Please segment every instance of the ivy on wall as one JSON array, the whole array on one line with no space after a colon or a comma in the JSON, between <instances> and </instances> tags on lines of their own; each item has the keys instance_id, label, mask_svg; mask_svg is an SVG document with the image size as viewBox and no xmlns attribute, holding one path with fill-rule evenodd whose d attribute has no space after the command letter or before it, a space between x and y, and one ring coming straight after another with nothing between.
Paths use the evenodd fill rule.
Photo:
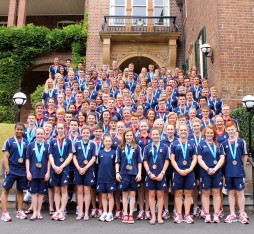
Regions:
<instances>
[{"instance_id":1,"label":"ivy on wall","mask_svg":"<svg viewBox=\"0 0 254 234\"><path fill-rule=\"evenodd\" d=\"M0 107L0 122L13 122L17 110L12 100L13 95L20 90L22 74L34 65L34 61L36 57L44 55L53 51L72 51L74 66L76 66L79 61L84 61L85 57L87 32L87 21L77 24L68 26L61 29L55 29L51 30L45 27L30 25L23 26L22 28L13 27L0 27Z\"/></svg>"}]
</instances>

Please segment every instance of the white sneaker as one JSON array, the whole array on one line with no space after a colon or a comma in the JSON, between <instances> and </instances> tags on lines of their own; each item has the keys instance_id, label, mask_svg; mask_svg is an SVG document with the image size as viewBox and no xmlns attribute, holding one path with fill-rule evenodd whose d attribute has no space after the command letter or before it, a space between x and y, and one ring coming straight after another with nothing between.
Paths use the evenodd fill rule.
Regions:
<instances>
[{"instance_id":1,"label":"white sneaker","mask_svg":"<svg viewBox=\"0 0 254 234\"><path fill-rule=\"evenodd\" d=\"M79 215L80 213L79 207L77 205L76 207L76 215Z\"/></svg>"},{"instance_id":2,"label":"white sneaker","mask_svg":"<svg viewBox=\"0 0 254 234\"><path fill-rule=\"evenodd\" d=\"M91 215L89 216L93 217L97 217L97 209L95 208L94 207L91 211Z\"/></svg>"},{"instance_id":3,"label":"white sneaker","mask_svg":"<svg viewBox=\"0 0 254 234\"><path fill-rule=\"evenodd\" d=\"M211 223L212 219L211 221L211 215L210 214L206 214L205 217L205 223Z\"/></svg>"},{"instance_id":4,"label":"white sneaker","mask_svg":"<svg viewBox=\"0 0 254 234\"><path fill-rule=\"evenodd\" d=\"M6 213L2 213L1 218L1 220L7 222L12 221L12 218L10 216L8 212L4 212Z\"/></svg>"},{"instance_id":5,"label":"white sneaker","mask_svg":"<svg viewBox=\"0 0 254 234\"><path fill-rule=\"evenodd\" d=\"M105 219L105 221L110 222L114 220L113 214L112 213L108 213Z\"/></svg>"},{"instance_id":6,"label":"white sneaker","mask_svg":"<svg viewBox=\"0 0 254 234\"><path fill-rule=\"evenodd\" d=\"M145 211L145 220L151 220L151 215L150 211Z\"/></svg>"},{"instance_id":7,"label":"white sneaker","mask_svg":"<svg viewBox=\"0 0 254 234\"><path fill-rule=\"evenodd\" d=\"M55 211L51 217L51 220L58 220L58 215L59 217L60 212L56 211L56 213Z\"/></svg>"},{"instance_id":8,"label":"white sneaker","mask_svg":"<svg viewBox=\"0 0 254 234\"><path fill-rule=\"evenodd\" d=\"M223 218L224 216L224 212L223 208L220 208L219 213L218 211L219 218Z\"/></svg>"},{"instance_id":9,"label":"white sneaker","mask_svg":"<svg viewBox=\"0 0 254 234\"><path fill-rule=\"evenodd\" d=\"M76 193L74 192L71 199L71 202L75 202L76 204Z\"/></svg>"},{"instance_id":10,"label":"white sneaker","mask_svg":"<svg viewBox=\"0 0 254 234\"><path fill-rule=\"evenodd\" d=\"M205 213L203 209L200 210L200 216L199 214L200 219L205 219Z\"/></svg>"},{"instance_id":11,"label":"white sneaker","mask_svg":"<svg viewBox=\"0 0 254 234\"><path fill-rule=\"evenodd\" d=\"M199 217L200 209L198 206L196 207L194 207L193 210L193 217Z\"/></svg>"},{"instance_id":12,"label":"white sneaker","mask_svg":"<svg viewBox=\"0 0 254 234\"><path fill-rule=\"evenodd\" d=\"M103 211L104 210L99 208L98 211L97 217L100 217L102 215Z\"/></svg>"},{"instance_id":13,"label":"white sneaker","mask_svg":"<svg viewBox=\"0 0 254 234\"><path fill-rule=\"evenodd\" d=\"M121 219L121 210L117 209L119 210L116 210L115 219Z\"/></svg>"},{"instance_id":14,"label":"white sneaker","mask_svg":"<svg viewBox=\"0 0 254 234\"><path fill-rule=\"evenodd\" d=\"M222 193L225 195L228 195L228 191L224 186L222 189Z\"/></svg>"},{"instance_id":15,"label":"white sneaker","mask_svg":"<svg viewBox=\"0 0 254 234\"><path fill-rule=\"evenodd\" d=\"M66 217L65 211L64 213L63 211L59 213L58 219L59 221L63 221L67 218Z\"/></svg>"},{"instance_id":16,"label":"white sneaker","mask_svg":"<svg viewBox=\"0 0 254 234\"><path fill-rule=\"evenodd\" d=\"M19 210L18 212L17 210L16 218L18 218L22 220L25 219L27 219L27 215L25 214L23 210Z\"/></svg>"},{"instance_id":17,"label":"white sneaker","mask_svg":"<svg viewBox=\"0 0 254 234\"><path fill-rule=\"evenodd\" d=\"M213 222L216 223L220 223L219 215L215 213L213 217Z\"/></svg>"},{"instance_id":18,"label":"white sneaker","mask_svg":"<svg viewBox=\"0 0 254 234\"><path fill-rule=\"evenodd\" d=\"M168 210L164 210L162 214L162 218L165 220L170 218L169 211Z\"/></svg>"},{"instance_id":19,"label":"white sneaker","mask_svg":"<svg viewBox=\"0 0 254 234\"><path fill-rule=\"evenodd\" d=\"M26 193L23 199L24 202L31 202L32 198L31 194L27 191L26 192Z\"/></svg>"},{"instance_id":20,"label":"white sneaker","mask_svg":"<svg viewBox=\"0 0 254 234\"><path fill-rule=\"evenodd\" d=\"M107 212L103 212L101 216L99 217L99 221L105 221L105 220L107 216Z\"/></svg>"},{"instance_id":21,"label":"white sneaker","mask_svg":"<svg viewBox=\"0 0 254 234\"><path fill-rule=\"evenodd\" d=\"M138 221L139 220L143 220L144 218L144 214L146 213L142 210L140 210L137 216Z\"/></svg>"},{"instance_id":22,"label":"white sneaker","mask_svg":"<svg viewBox=\"0 0 254 234\"><path fill-rule=\"evenodd\" d=\"M193 224L194 222L194 221L190 215L185 215L184 218L184 222L188 223L189 224Z\"/></svg>"}]
</instances>

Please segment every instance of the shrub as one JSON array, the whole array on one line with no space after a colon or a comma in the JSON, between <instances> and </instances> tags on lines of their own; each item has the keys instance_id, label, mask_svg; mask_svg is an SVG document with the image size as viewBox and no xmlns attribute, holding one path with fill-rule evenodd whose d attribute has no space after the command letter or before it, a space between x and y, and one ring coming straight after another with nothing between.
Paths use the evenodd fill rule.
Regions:
<instances>
[{"instance_id":1,"label":"shrub","mask_svg":"<svg viewBox=\"0 0 254 234\"><path fill-rule=\"evenodd\" d=\"M237 120L239 124L240 130L240 137L244 139L245 139L246 142L249 148L249 135L248 118L248 113L246 109L247 108L241 107L233 110L232 109L231 116L231 117ZM251 112L251 120L252 138L252 155L254 155L254 131L253 133L254 127L254 108Z\"/></svg>"},{"instance_id":2,"label":"shrub","mask_svg":"<svg viewBox=\"0 0 254 234\"><path fill-rule=\"evenodd\" d=\"M0 112L0 122L4 122L13 121L15 116L15 108L12 102L12 98L15 93L20 90L21 82L21 78L26 70L33 66L35 58L53 51L72 51L74 64L75 66L80 61L85 60L85 52L87 33L87 23L81 23L65 27L62 29L57 29L49 30L48 28L41 26L35 26L31 24L23 26L21 29L13 26L9 27L0 27L0 79L1 83L0 90L0 101L1 105ZM38 94L36 94L34 98L36 99ZM5 110L7 114L3 113Z\"/></svg>"},{"instance_id":3,"label":"shrub","mask_svg":"<svg viewBox=\"0 0 254 234\"><path fill-rule=\"evenodd\" d=\"M30 95L31 99L31 103L33 108L35 108L36 104L37 103L41 101L42 94L44 90L45 85L38 85L35 91Z\"/></svg>"}]
</instances>

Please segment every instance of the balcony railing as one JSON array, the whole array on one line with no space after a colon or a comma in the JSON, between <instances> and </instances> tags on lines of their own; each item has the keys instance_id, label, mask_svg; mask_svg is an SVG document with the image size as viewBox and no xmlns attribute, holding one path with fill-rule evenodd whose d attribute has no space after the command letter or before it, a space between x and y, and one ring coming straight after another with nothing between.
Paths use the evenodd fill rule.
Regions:
<instances>
[{"instance_id":1,"label":"balcony railing","mask_svg":"<svg viewBox=\"0 0 254 234\"><path fill-rule=\"evenodd\" d=\"M178 31L178 27L176 23L176 16L161 16L157 17L143 16L104 16L104 22L102 25L102 31L109 32L159 32L176 32Z\"/></svg>"}]
</instances>

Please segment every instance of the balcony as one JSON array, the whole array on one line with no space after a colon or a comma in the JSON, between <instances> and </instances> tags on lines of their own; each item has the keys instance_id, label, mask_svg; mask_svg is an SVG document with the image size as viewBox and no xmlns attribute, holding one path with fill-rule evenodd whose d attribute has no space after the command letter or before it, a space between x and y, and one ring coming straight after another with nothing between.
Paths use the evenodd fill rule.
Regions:
<instances>
[{"instance_id":1,"label":"balcony","mask_svg":"<svg viewBox=\"0 0 254 234\"><path fill-rule=\"evenodd\" d=\"M139 32L160 33L169 33L176 32L178 31L178 27L176 23L176 16L161 16L157 17L145 16L104 16L104 22L102 25L102 31L105 32L124 32L128 33L133 32Z\"/></svg>"}]
</instances>

